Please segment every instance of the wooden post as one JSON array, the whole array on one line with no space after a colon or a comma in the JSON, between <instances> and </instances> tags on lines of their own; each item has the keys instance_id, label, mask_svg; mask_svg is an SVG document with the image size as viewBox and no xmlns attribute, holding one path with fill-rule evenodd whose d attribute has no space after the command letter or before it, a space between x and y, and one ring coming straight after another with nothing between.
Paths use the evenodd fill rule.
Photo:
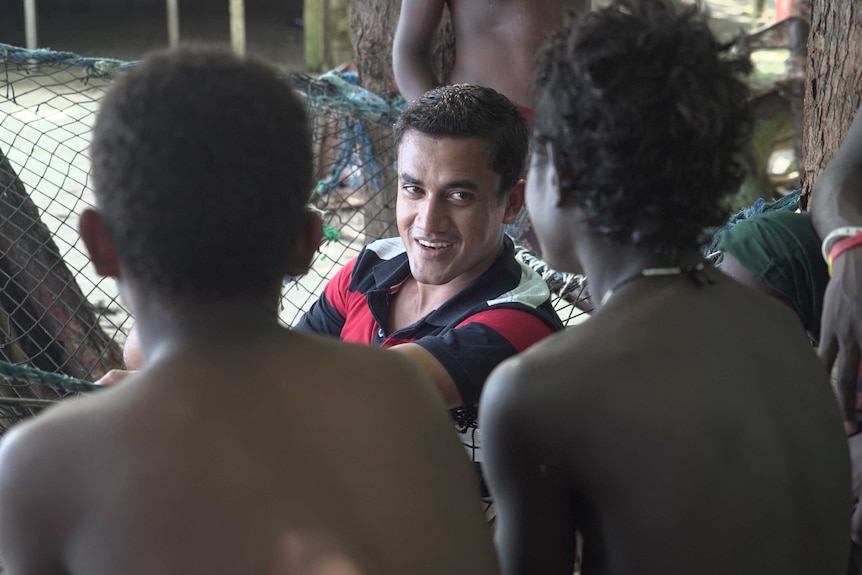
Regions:
<instances>
[{"instance_id":1,"label":"wooden post","mask_svg":"<svg viewBox=\"0 0 862 575\"><path fill-rule=\"evenodd\" d=\"M179 44L180 38L179 17L178 0L167 0L167 16L168 36L169 46L173 48Z\"/></svg>"},{"instance_id":2,"label":"wooden post","mask_svg":"<svg viewBox=\"0 0 862 575\"><path fill-rule=\"evenodd\" d=\"M25 26L25 40L27 49L34 49L38 48L36 0L24 0Z\"/></svg>"},{"instance_id":3,"label":"wooden post","mask_svg":"<svg viewBox=\"0 0 862 575\"><path fill-rule=\"evenodd\" d=\"M240 56L246 55L246 34L245 21L244 0L230 0L230 23L231 43L234 53Z\"/></svg>"},{"instance_id":4,"label":"wooden post","mask_svg":"<svg viewBox=\"0 0 862 575\"><path fill-rule=\"evenodd\" d=\"M320 72L323 66L323 26L324 22L323 7L325 0L304 0L303 13L304 43L304 56L306 68L312 72Z\"/></svg>"}]
</instances>

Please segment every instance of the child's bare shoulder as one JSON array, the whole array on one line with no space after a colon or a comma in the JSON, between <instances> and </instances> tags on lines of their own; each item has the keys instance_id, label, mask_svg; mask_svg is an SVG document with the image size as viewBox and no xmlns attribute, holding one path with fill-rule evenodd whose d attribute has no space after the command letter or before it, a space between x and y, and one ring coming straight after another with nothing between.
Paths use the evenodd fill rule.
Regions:
<instances>
[{"instance_id":1,"label":"child's bare shoulder","mask_svg":"<svg viewBox=\"0 0 862 575\"><path fill-rule=\"evenodd\" d=\"M607 392L607 372L623 360L618 347L610 340L602 336L602 327L589 321L547 338L524 352L504 362L492 373L486 385L482 400L489 408L506 412L516 412L530 418L545 416L563 408L570 414L587 404L587 399Z\"/></svg>"},{"instance_id":2,"label":"child's bare shoulder","mask_svg":"<svg viewBox=\"0 0 862 575\"><path fill-rule=\"evenodd\" d=\"M25 497L29 494L40 493L38 505L50 508L52 499L61 500L70 494L76 484L88 483L86 475L105 462L93 459L96 465L83 465L109 435L100 438L99 429L105 422L104 398L100 394L95 392L92 396L68 399L43 411L38 417L16 424L0 440L0 498L10 502L9 490L15 490L18 496ZM92 484L98 479L91 476Z\"/></svg>"},{"instance_id":3,"label":"child's bare shoulder","mask_svg":"<svg viewBox=\"0 0 862 575\"><path fill-rule=\"evenodd\" d=\"M349 385L360 390L370 391L377 387L396 392L405 388L404 382L415 383L407 388L416 388L420 394L424 392L434 397L438 395L428 376L408 359L389 350L345 342L332 338L310 334L301 334L305 347L295 350L295 355L303 357L303 361L316 363L318 368L327 374L335 384Z\"/></svg>"}]
</instances>

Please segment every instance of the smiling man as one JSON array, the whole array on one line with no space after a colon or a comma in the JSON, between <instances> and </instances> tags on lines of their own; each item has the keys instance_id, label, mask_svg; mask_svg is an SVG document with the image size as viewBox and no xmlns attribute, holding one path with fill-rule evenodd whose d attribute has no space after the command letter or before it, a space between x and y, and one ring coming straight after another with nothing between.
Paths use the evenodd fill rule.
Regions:
<instances>
[{"instance_id":1,"label":"smiling man","mask_svg":"<svg viewBox=\"0 0 862 575\"><path fill-rule=\"evenodd\" d=\"M397 225L400 237L374 241L339 271L295 329L339 337L345 340L381 347L406 355L431 376L449 408L477 403L487 375L497 364L563 327L550 302L548 288L538 274L515 261L513 243L504 233L505 225L513 221L525 203L523 175L529 142L526 120L510 100L490 88L461 84L434 88L412 103L395 124L398 170Z\"/></svg>"}]
</instances>

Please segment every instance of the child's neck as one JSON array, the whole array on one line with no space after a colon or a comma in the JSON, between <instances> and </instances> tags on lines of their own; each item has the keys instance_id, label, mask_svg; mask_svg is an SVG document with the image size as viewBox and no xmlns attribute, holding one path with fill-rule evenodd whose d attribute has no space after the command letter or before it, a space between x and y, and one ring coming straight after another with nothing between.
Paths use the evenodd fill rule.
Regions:
<instances>
[{"instance_id":1,"label":"child's neck","mask_svg":"<svg viewBox=\"0 0 862 575\"><path fill-rule=\"evenodd\" d=\"M194 303L186 302L170 305L158 305L136 306L135 312L144 364L148 365L160 357L171 353L176 349L208 341L233 339L243 341L255 335L279 328L278 305L259 300L225 299Z\"/></svg>"}]
</instances>

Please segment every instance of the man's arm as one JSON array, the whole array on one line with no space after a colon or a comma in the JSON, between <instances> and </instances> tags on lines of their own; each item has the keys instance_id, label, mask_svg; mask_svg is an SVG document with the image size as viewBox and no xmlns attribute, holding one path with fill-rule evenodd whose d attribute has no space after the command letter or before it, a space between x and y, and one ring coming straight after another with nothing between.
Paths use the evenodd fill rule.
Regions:
<instances>
[{"instance_id":1,"label":"man's arm","mask_svg":"<svg viewBox=\"0 0 862 575\"><path fill-rule=\"evenodd\" d=\"M497 512L495 541L503 575L526 575L536 573L552 575L569 575L573 574L576 551L576 528L570 496L562 470L545 450L553 438L543 437L544 418L541 409L531 396L535 381L522 367L521 360L509 360L490 376L480 407L480 421L485 462L484 467Z\"/></svg>"},{"instance_id":2,"label":"man's arm","mask_svg":"<svg viewBox=\"0 0 862 575\"><path fill-rule=\"evenodd\" d=\"M440 393L447 408L452 409L459 407L463 404L462 397L451 375L435 356L426 349L415 343L410 343L392 347L391 350L403 355L411 360L424 372L429 376Z\"/></svg>"},{"instance_id":3,"label":"man's arm","mask_svg":"<svg viewBox=\"0 0 862 575\"><path fill-rule=\"evenodd\" d=\"M359 258L354 258L340 269L326 285L320 297L292 328L297 331L326 335L334 337L340 337L346 321L346 300L354 269Z\"/></svg>"},{"instance_id":4,"label":"man's arm","mask_svg":"<svg viewBox=\"0 0 862 575\"><path fill-rule=\"evenodd\" d=\"M396 82L403 97L409 102L414 100L429 90L439 85L439 81L434 72L431 59L432 45L437 28L442 18L446 0L402 0L399 18L393 45L393 66Z\"/></svg>"},{"instance_id":5,"label":"man's arm","mask_svg":"<svg viewBox=\"0 0 862 575\"><path fill-rule=\"evenodd\" d=\"M483 311L467 318L455 327L437 336L428 336L411 343L394 346L389 348L413 359L432 380L450 409L464 405L472 405L477 403L488 376L500 363L554 332L544 320L526 311L515 309L502 308Z\"/></svg>"},{"instance_id":6,"label":"man's arm","mask_svg":"<svg viewBox=\"0 0 862 575\"><path fill-rule=\"evenodd\" d=\"M862 267L862 245L848 250L835 259L832 269L832 278L828 285L824 299L821 326L821 338L818 352L827 369L831 369L838 358L838 393L847 433L855 433L856 427L855 399L856 395L856 378L862 350ZM811 209L814 226L822 240L840 227L862 227L862 113L858 112L839 150L818 180L812 198Z\"/></svg>"}]
</instances>

